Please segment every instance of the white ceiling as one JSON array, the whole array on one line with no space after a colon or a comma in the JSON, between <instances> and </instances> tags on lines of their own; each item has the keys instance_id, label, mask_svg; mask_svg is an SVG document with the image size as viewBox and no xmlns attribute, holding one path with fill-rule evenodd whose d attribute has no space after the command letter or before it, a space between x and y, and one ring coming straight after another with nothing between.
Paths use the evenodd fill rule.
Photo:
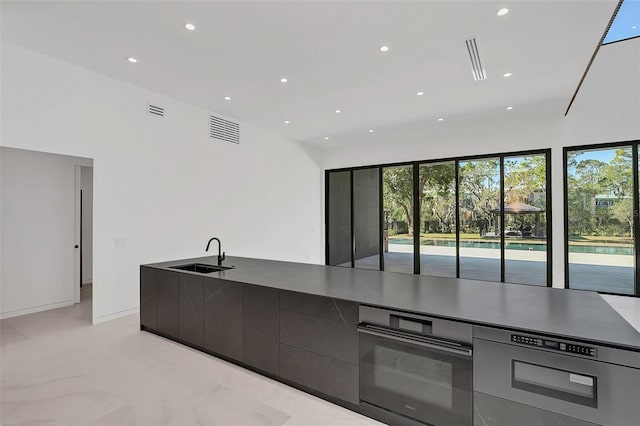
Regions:
<instances>
[{"instance_id":1,"label":"white ceiling","mask_svg":"<svg viewBox=\"0 0 640 426\"><path fill-rule=\"evenodd\" d=\"M449 0L413 2L395 1L313 1L225 1L2 1L2 39L142 87L245 121L300 141L329 146L358 141L376 140L385 132L398 134L405 123L449 124L456 117L494 110L496 114L514 113L529 105L546 103L556 114L562 114L617 4L617 0L570 1L464 1ZM474 82L464 40L476 36L488 77L485 81ZM496 10L506 6L511 10L507 16L497 17ZM192 21L197 27L195 31L186 31L183 23ZM383 55L377 48L387 44L391 50ZM138 64L127 63L127 56L137 57ZM278 81L283 75L290 81L284 85ZM511 78L502 78L504 72L513 72ZM444 123L436 123L437 117L445 117ZM515 110L505 112L510 104Z\"/></svg>"}]
</instances>

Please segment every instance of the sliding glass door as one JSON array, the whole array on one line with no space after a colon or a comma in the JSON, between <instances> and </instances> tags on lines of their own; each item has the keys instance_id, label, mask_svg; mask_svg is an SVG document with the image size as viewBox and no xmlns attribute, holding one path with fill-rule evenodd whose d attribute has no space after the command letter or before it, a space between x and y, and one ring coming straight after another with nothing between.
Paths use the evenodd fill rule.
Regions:
<instances>
[{"instance_id":1,"label":"sliding glass door","mask_svg":"<svg viewBox=\"0 0 640 426\"><path fill-rule=\"evenodd\" d=\"M459 251L460 277L474 279L492 281L501 281L501 238L500 183L500 158L495 158L458 162L459 186Z\"/></svg>"},{"instance_id":2,"label":"sliding glass door","mask_svg":"<svg viewBox=\"0 0 640 426\"><path fill-rule=\"evenodd\" d=\"M383 169L383 197L384 219L384 271L414 273L414 229L413 172L413 165L389 167Z\"/></svg>"},{"instance_id":3,"label":"sliding glass door","mask_svg":"<svg viewBox=\"0 0 640 426\"><path fill-rule=\"evenodd\" d=\"M449 162L421 164L419 169L420 223L420 274L429 275L449 277L456 277L456 216L456 168L455 161L447 161Z\"/></svg>"},{"instance_id":4,"label":"sliding glass door","mask_svg":"<svg viewBox=\"0 0 640 426\"><path fill-rule=\"evenodd\" d=\"M354 244L354 260L356 268L378 270L380 266L380 237L379 233L380 225L380 174L378 168L354 170L353 174Z\"/></svg>"},{"instance_id":5,"label":"sliding glass door","mask_svg":"<svg viewBox=\"0 0 640 426\"><path fill-rule=\"evenodd\" d=\"M529 155L531 156L504 157L504 240L505 282L540 285L547 285L547 170L546 159L544 155Z\"/></svg>"},{"instance_id":6,"label":"sliding glass door","mask_svg":"<svg viewBox=\"0 0 640 426\"><path fill-rule=\"evenodd\" d=\"M634 232L637 228L637 185L638 169L636 152L638 148L636 144L631 144L589 149L565 149L566 190L566 224L567 240L566 253L567 257L566 278L568 288L632 295L636 293L635 286L636 275L635 268L636 258Z\"/></svg>"},{"instance_id":7,"label":"sliding glass door","mask_svg":"<svg viewBox=\"0 0 640 426\"><path fill-rule=\"evenodd\" d=\"M326 171L327 264L340 266L437 276L539 285L550 285L549 202L549 172L547 164L549 156L548 151L502 154L490 156L364 167L344 170Z\"/></svg>"},{"instance_id":8,"label":"sliding glass door","mask_svg":"<svg viewBox=\"0 0 640 426\"><path fill-rule=\"evenodd\" d=\"M327 265L352 267L352 262L351 205L351 172L348 171L328 173L327 186L327 259Z\"/></svg>"}]
</instances>

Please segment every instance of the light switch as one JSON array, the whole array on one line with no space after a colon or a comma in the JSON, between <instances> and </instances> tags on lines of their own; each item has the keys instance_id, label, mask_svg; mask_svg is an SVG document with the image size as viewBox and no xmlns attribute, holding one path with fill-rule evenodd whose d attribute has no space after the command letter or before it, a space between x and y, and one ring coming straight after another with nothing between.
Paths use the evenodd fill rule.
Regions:
<instances>
[{"instance_id":1,"label":"light switch","mask_svg":"<svg viewBox=\"0 0 640 426\"><path fill-rule=\"evenodd\" d=\"M116 238L115 241L116 247L120 248L125 247L126 247L126 239L124 238Z\"/></svg>"}]
</instances>

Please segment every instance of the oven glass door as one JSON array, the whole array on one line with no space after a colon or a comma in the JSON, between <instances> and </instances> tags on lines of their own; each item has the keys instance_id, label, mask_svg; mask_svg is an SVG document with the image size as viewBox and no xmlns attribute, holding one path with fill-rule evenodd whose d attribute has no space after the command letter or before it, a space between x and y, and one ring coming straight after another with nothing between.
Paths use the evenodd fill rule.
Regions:
<instances>
[{"instance_id":1,"label":"oven glass door","mask_svg":"<svg viewBox=\"0 0 640 426\"><path fill-rule=\"evenodd\" d=\"M408 417L437 426L472 425L472 357L409 342L360 332L360 396L363 401Z\"/></svg>"}]
</instances>

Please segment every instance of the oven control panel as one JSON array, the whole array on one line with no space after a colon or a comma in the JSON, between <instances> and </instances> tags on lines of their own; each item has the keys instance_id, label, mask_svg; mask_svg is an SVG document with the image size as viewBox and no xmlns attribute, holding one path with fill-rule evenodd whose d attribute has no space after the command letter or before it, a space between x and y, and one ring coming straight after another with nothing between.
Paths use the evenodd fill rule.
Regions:
<instances>
[{"instance_id":1,"label":"oven control panel","mask_svg":"<svg viewBox=\"0 0 640 426\"><path fill-rule=\"evenodd\" d=\"M569 353L593 357L597 357L597 349L592 347L559 341L551 340L523 335L511 334L511 342L521 344Z\"/></svg>"}]
</instances>

